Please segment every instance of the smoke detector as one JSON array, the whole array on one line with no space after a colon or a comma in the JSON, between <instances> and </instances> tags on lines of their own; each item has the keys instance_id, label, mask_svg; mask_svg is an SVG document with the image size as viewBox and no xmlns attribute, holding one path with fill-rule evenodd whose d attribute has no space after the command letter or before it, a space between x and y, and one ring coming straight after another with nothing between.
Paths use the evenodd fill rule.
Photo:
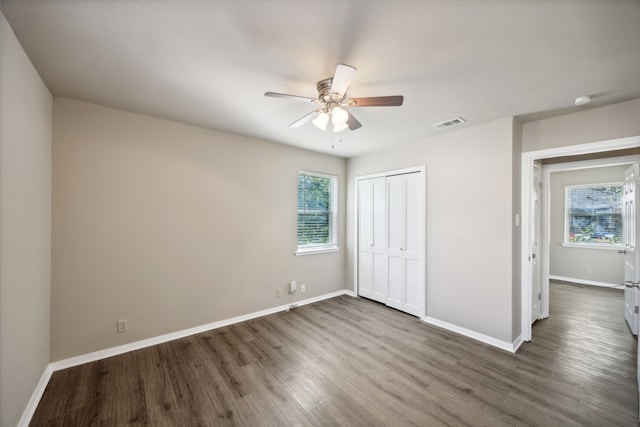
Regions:
<instances>
[{"instance_id":1,"label":"smoke detector","mask_svg":"<svg viewBox=\"0 0 640 427\"><path fill-rule=\"evenodd\" d=\"M574 102L575 106L584 105L588 103L591 102L591 97L589 96L581 96L577 98L576 98Z\"/></svg>"}]
</instances>

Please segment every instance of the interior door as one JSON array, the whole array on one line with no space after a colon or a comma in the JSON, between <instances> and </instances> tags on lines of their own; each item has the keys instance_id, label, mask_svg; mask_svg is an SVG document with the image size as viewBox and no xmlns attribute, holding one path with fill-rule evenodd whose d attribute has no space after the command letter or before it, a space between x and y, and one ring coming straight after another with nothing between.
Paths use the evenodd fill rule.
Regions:
<instances>
[{"instance_id":1,"label":"interior door","mask_svg":"<svg viewBox=\"0 0 640 427\"><path fill-rule=\"evenodd\" d=\"M532 233L531 240L532 244L530 258L531 256L531 300L532 304L531 315L531 324L540 318L541 312L541 278L539 258L539 253L541 229L541 196L542 192L541 175L541 168L538 164L534 164L533 171L533 186L531 196L531 210L532 225L531 229Z\"/></svg>"},{"instance_id":2,"label":"interior door","mask_svg":"<svg viewBox=\"0 0 640 427\"><path fill-rule=\"evenodd\" d=\"M636 243L638 240L638 231L636 213L636 208L638 201L639 165L637 162L625 171L624 194L623 199L624 203L623 222L624 227L623 232L624 241L625 271L625 286L624 290L625 306L625 318L634 336L638 334L638 308L640 304L639 286L640 278L640 250L636 249Z\"/></svg>"}]
</instances>

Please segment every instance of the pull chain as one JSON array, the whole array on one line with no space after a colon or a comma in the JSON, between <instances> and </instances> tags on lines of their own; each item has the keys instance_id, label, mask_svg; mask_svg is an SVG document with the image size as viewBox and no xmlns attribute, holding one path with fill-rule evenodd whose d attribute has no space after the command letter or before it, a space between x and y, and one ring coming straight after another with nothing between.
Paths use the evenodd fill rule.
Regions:
<instances>
[{"instance_id":1,"label":"pull chain","mask_svg":"<svg viewBox=\"0 0 640 427\"><path fill-rule=\"evenodd\" d=\"M334 149L335 149L334 139L335 135L335 133L332 133L332 143L331 148ZM342 137L340 133L339 138L339 143L342 144Z\"/></svg>"}]
</instances>

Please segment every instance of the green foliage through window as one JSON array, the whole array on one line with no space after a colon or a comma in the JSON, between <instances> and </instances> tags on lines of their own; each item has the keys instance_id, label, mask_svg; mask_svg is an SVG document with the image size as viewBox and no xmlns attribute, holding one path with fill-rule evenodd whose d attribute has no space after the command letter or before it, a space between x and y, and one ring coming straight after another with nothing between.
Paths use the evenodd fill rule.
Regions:
<instances>
[{"instance_id":1,"label":"green foliage through window","mask_svg":"<svg viewBox=\"0 0 640 427\"><path fill-rule=\"evenodd\" d=\"M623 190L620 184L598 184L587 186L569 186L565 188L567 220L565 242L598 245L619 245L622 237L622 202Z\"/></svg>"},{"instance_id":2,"label":"green foliage through window","mask_svg":"<svg viewBox=\"0 0 640 427\"><path fill-rule=\"evenodd\" d=\"M324 247L336 247L336 209L337 177L306 172L300 172L298 176L298 217L297 240L298 248Z\"/></svg>"}]
</instances>

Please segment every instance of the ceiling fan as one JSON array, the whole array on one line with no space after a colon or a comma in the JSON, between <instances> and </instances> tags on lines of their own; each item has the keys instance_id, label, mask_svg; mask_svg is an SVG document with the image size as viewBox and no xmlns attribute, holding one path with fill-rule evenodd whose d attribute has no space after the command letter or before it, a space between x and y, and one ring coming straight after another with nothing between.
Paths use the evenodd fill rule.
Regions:
<instances>
[{"instance_id":1,"label":"ceiling fan","mask_svg":"<svg viewBox=\"0 0 640 427\"><path fill-rule=\"evenodd\" d=\"M345 107L399 106L403 104L403 96L389 96L354 98L347 98L346 93L356 71L355 67L338 63L334 76L319 81L316 86L319 94L318 98L312 98L266 91L265 96L279 98L290 99L319 104L319 108L304 116L289 125L292 128L296 128L310 121L321 130L327 130L327 126L330 122L335 133L346 129L355 130L363 126Z\"/></svg>"}]
</instances>

